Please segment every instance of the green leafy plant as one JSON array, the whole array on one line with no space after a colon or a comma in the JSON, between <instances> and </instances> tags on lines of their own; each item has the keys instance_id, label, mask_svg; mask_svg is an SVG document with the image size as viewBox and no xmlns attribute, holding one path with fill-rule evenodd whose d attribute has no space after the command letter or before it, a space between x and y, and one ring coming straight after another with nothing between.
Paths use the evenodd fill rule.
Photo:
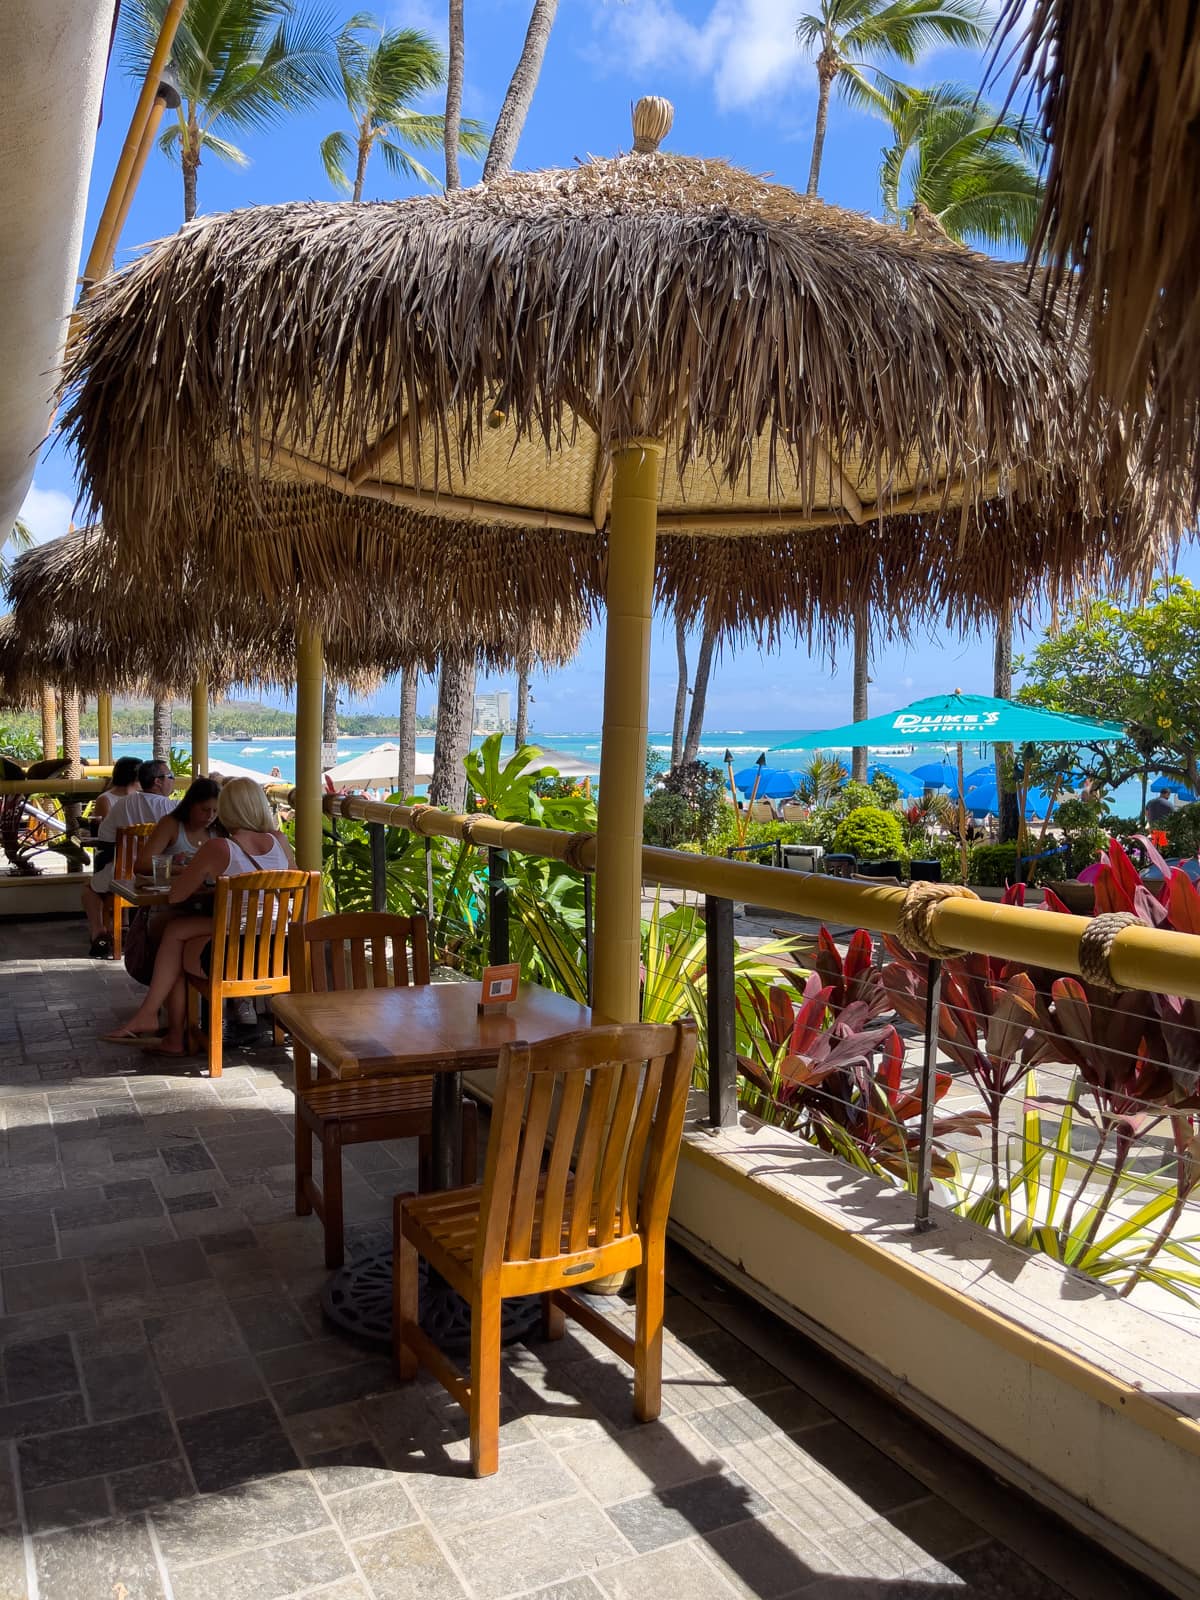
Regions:
<instances>
[{"instance_id":1,"label":"green leafy plant","mask_svg":"<svg viewBox=\"0 0 1200 1600\"><path fill-rule=\"evenodd\" d=\"M1003 887L1017 880L1017 847L1015 843L1003 844L978 844L971 847L968 857L968 883L980 886Z\"/></svg>"},{"instance_id":2,"label":"green leafy plant","mask_svg":"<svg viewBox=\"0 0 1200 1600\"><path fill-rule=\"evenodd\" d=\"M874 805L860 805L851 810L838 827L834 836L834 847L838 852L850 854L861 860L873 861L901 856L905 847L899 818L893 813Z\"/></svg>"},{"instance_id":3,"label":"green leafy plant","mask_svg":"<svg viewBox=\"0 0 1200 1600\"><path fill-rule=\"evenodd\" d=\"M1200 802L1183 806L1171 814L1161 825L1167 837L1167 853L1173 856L1200 856Z\"/></svg>"}]
</instances>

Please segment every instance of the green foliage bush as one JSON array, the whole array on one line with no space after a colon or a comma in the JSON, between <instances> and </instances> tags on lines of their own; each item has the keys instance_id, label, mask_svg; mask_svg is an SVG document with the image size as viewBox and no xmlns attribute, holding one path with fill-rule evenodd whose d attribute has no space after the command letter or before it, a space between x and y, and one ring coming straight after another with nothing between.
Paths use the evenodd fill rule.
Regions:
<instances>
[{"instance_id":1,"label":"green foliage bush","mask_svg":"<svg viewBox=\"0 0 1200 1600\"><path fill-rule=\"evenodd\" d=\"M660 788L645 803L643 822L643 839L646 844L666 848L679 848L686 842L692 842L692 811L683 795L668 792Z\"/></svg>"},{"instance_id":2,"label":"green foliage bush","mask_svg":"<svg viewBox=\"0 0 1200 1600\"><path fill-rule=\"evenodd\" d=\"M984 887L1002 887L1017 880L1017 848L1015 843L1000 844L976 844L970 848L968 856L968 884Z\"/></svg>"},{"instance_id":3,"label":"green foliage bush","mask_svg":"<svg viewBox=\"0 0 1200 1600\"><path fill-rule=\"evenodd\" d=\"M835 832L833 842L836 852L854 855L857 859L868 861L901 857L904 853L903 831L898 816L875 805L863 804L853 808L840 823Z\"/></svg>"},{"instance_id":4,"label":"green foliage bush","mask_svg":"<svg viewBox=\"0 0 1200 1600\"><path fill-rule=\"evenodd\" d=\"M1171 856L1191 856L1200 854L1200 802L1181 807L1162 823L1162 827L1167 836L1168 844L1167 854Z\"/></svg>"},{"instance_id":5,"label":"green foliage bush","mask_svg":"<svg viewBox=\"0 0 1200 1600\"><path fill-rule=\"evenodd\" d=\"M1104 802L1098 799L1065 799L1058 804L1054 819L1057 825L1062 829L1064 841L1070 845L1070 855L1062 864L1060 874L1074 877L1087 866L1098 859L1108 839Z\"/></svg>"}]
</instances>

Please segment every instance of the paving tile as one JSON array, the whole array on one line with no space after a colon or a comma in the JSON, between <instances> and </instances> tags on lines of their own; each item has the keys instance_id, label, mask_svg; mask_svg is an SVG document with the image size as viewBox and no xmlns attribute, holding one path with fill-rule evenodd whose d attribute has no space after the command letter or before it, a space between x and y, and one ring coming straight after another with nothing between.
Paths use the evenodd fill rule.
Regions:
<instances>
[{"instance_id":1,"label":"paving tile","mask_svg":"<svg viewBox=\"0 0 1200 1600\"><path fill-rule=\"evenodd\" d=\"M173 1216L185 1213L217 1209L219 1205L218 1197L209 1190L164 1197L164 1203L168 1214Z\"/></svg>"},{"instance_id":2,"label":"paving tile","mask_svg":"<svg viewBox=\"0 0 1200 1600\"><path fill-rule=\"evenodd\" d=\"M88 1421L82 1395L75 1392L29 1400L0 1408L0 1439L28 1437L47 1433L57 1429L75 1427Z\"/></svg>"},{"instance_id":3,"label":"paving tile","mask_svg":"<svg viewBox=\"0 0 1200 1600\"><path fill-rule=\"evenodd\" d=\"M602 1592L593 1576L586 1576L555 1584L530 1592L528 1600L598 1600Z\"/></svg>"},{"instance_id":4,"label":"paving tile","mask_svg":"<svg viewBox=\"0 0 1200 1600\"><path fill-rule=\"evenodd\" d=\"M80 1258L122 1249L171 1242L175 1236L170 1219L164 1214L154 1217L142 1217L91 1227L79 1228L63 1236L61 1248L64 1256Z\"/></svg>"},{"instance_id":5,"label":"paving tile","mask_svg":"<svg viewBox=\"0 0 1200 1600\"><path fill-rule=\"evenodd\" d=\"M170 1570L174 1600L229 1600L230 1596L254 1595L257 1600L275 1600L354 1573L350 1554L336 1534L319 1532L217 1559L204 1565Z\"/></svg>"},{"instance_id":6,"label":"paving tile","mask_svg":"<svg viewBox=\"0 0 1200 1600\"><path fill-rule=\"evenodd\" d=\"M145 1251L145 1258L153 1282L160 1287L177 1285L211 1279L212 1274L206 1256L196 1240L189 1239L168 1244L152 1246Z\"/></svg>"},{"instance_id":7,"label":"paving tile","mask_svg":"<svg viewBox=\"0 0 1200 1600\"><path fill-rule=\"evenodd\" d=\"M28 1490L83 1477L116 1472L135 1466L172 1459L178 1457L178 1443L166 1413L154 1412L138 1417L66 1430L20 1441L18 1452L22 1481Z\"/></svg>"},{"instance_id":8,"label":"paving tile","mask_svg":"<svg viewBox=\"0 0 1200 1600\"><path fill-rule=\"evenodd\" d=\"M265 1396L266 1392L257 1367L252 1358L245 1357L163 1373L160 1378L171 1410L177 1418L187 1417L228 1407L239 1406Z\"/></svg>"},{"instance_id":9,"label":"paving tile","mask_svg":"<svg viewBox=\"0 0 1200 1600\"><path fill-rule=\"evenodd\" d=\"M121 1317L103 1321L93 1328L82 1330L75 1335L75 1344L80 1360L84 1361L93 1356L124 1354L145 1350L147 1346L143 1321L139 1318Z\"/></svg>"},{"instance_id":10,"label":"paving tile","mask_svg":"<svg viewBox=\"0 0 1200 1600\"><path fill-rule=\"evenodd\" d=\"M88 1260L85 1267L87 1279L93 1296L97 1301L102 1301L143 1294L151 1289L151 1278L141 1249L95 1256Z\"/></svg>"},{"instance_id":11,"label":"paving tile","mask_svg":"<svg viewBox=\"0 0 1200 1600\"><path fill-rule=\"evenodd\" d=\"M144 1519L137 1518L91 1524L34 1539L34 1547L40 1600L112 1600L116 1594L123 1600L164 1600L165 1593Z\"/></svg>"},{"instance_id":12,"label":"paving tile","mask_svg":"<svg viewBox=\"0 0 1200 1600\"><path fill-rule=\"evenodd\" d=\"M643 1552L766 1514L771 1508L753 1489L733 1473L724 1472L623 1502L608 1508L608 1514L636 1551Z\"/></svg>"},{"instance_id":13,"label":"paving tile","mask_svg":"<svg viewBox=\"0 0 1200 1600\"><path fill-rule=\"evenodd\" d=\"M777 1431L795 1432L833 1421L832 1413L802 1390L790 1387L762 1396L756 1401L741 1399L729 1405L698 1411L692 1418L694 1427L714 1448L721 1450L727 1446L741 1444Z\"/></svg>"},{"instance_id":14,"label":"paving tile","mask_svg":"<svg viewBox=\"0 0 1200 1600\"><path fill-rule=\"evenodd\" d=\"M25 1515L30 1531L40 1533L107 1518L111 1513L106 1483L104 1477L91 1477L30 1491L25 1496Z\"/></svg>"},{"instance_id":15,"label":"paving tile","mask_svg":"<svg viewBox=\"0 0 1200 1600\"><path fill-rule=\"evenodd\" d=\"M878 1512L887 1512L925 1497L929 1491L919 1481L851 1429L840 1422L805 1433L798 1442L824 1471Z\"/></svg>"},{"instance_id":16,"label":"paving tile","mask_svg":"<svg viewBox=\"0 0 1200 1600\"><path fill-rule=\"evenodd\" d=\"M331 1501L330 1509L345 1538L350 1541L410 1525L419 1520L412 1501L406 1491L400 1476L394 1474L391 1479L339 1494Z\"/></svg>"},{"instance_id":17,"label":"paving tile","mask_svg":"<svg viewBox=\"0 0 1200 1600\"><path fill-rule=\"evenodd\" d=\"M685 1419L669 1417L602 1441L593 1441L561 1452L560 1458L601 1505L610 1505L687 1481L711 1477L723 1465L714 1450Z\"/></svg>"},{"instance_id":18,"label":"paving tile","mask_svg":"<svg viewBox=\"0 0 1200 1600\"><path fill-rule=\"evenodd\" d=\"M4 1528L18 1519L17 1484L12 1450L0 1448L0 1528Z\"/></svg>"},{"instance_id":19,"label":"paving tile","mask_svg":"<svg viewBox=\"0 0 1200 1600\"><path fill-rule=\"evenodd\" d=\"M393 1480L396 1474L386 1463L378 1447L371 1440L358 1440L305 1458L311 1475L319 1491L332 1499L349 1491Z\"/></svg>"},{"instance_id":20,"label":"paving tile","mask_svg":"<svg viewBox=\"0 0 1200 1600\"><path fill-rule=\"evenodd\" d=\"M374 1361L379 1359L375 1351L368 1351L343 1338L322 1338L292 1347L263 1353L260 1362L264 1377L273 1386L358 1364L366 1360Z\"/></svg>"},{"instance_id":21,"label":"paving tile","mask_svg":"<svg viewBox=\"0 0 1200 1600\"><path fill-rule=\"evenodd\" d=\"M232 1301L230 1307L248 1345L255 1352L296 1345L306 1341L307 1330L301 1317L289 1300L272 1295L260 1295Z\"/></svg>"},{"instance_id":22,"label":"paving tile","mask_svg":"<svg viewBox=\"0 0 1200 1600\"><path fill-rule=\"evenodd\" d=\"M167 1317L146 1319L146 1332L151 1349L161 1371L167 1373L191 1367L210 1366L219 1361L244 1357L248 1352L228 1307L214 1303Z\"/></svg>"},{"instance_id":23,"label":"paving tile","mask_svg":"<svg viewBox=\"0 0 1200 1600\"><path fill-rule=\"evenodd\" d=\"M443 1465L425 1473L413 1473L408 1486L419 1509L440 1534L448 1535L490 1520L578 1495L578 1482L548 1447L535 1441L505 1453L503 1470L486 1478L476 1479L463 1470L451 1475Z\"/></svg>"},{"instance_id":24,"label":"paving tile","mask_svg":"<svg viewBox=\"0 0 1200 1600\"><path fill-rule=\"evenodd\" d=\"M955 1556L944 1564L969 1587L973 1600L1010 1600L1019 1595L1021 1600L1068 1600L1067 1592L1021 1557L997 1541L992 1540Z\"/></svg>"},{"instance_id":25,"label":"paving tile","mask_svg":"<svg viewBox=\"0 0 1200 1600\"><path fill-rule=\"evenodd\" d=\"M273 1386L273 1393L282 1413L286 1416L309 1410L315 1410L354 1401L395 1388L397 1383L391 1361L383 1359L374 1359L325 1373Z\"/></svg>"},{"instance_id":26,"label":"paving tile","mask_svg":"<svg viewBox=\"0 0 1200 1600\"><path fill-rule=\"evenodd\" d=\"M597 1572L593 1581L613 1600L655 1600L659 1597L686 1596L688 1600L731 1600L734 1591L724 1577L705 1557L695 1542L679 1544L617 1563Z\"/></svg>"},{"instance_id":27,"label":"paving tile","mask_svg":"<svg viewBox=\"0 0 1200 1600\"><path fill-rule=\"evenodd\" d=\"M826 1553L778 1512L707 1534L704 1541L710 1561L728 1584L750 1600L773 1600L777 1597L790 1594L833 1570L834 1564Z\"/></svg>"},{"instance_id":28,"label":"paving tile","mask_svg":"<svg viewBox=\"0 0 1200 1600\"><path fill-rule=\"evenodd\" d=\"M205 1237L201 1243L206 1255L216 1255L241 1250L257 1248L257 1240L253 1231L247 1228L223 1230Z\"/></svg>"},{"instance_id":29,"label":"paving tile","mask_svg":"<svg viewBox=\"0 0 1200 1600\"><path fill-rule=\"evenodd\" d=\"M87 1290L82 1265L76 1260L63 1260L4 1268L0 1278L3 1284L4 1306L8 1316L72 1304L87 1299Z\"/></svg>"},{"instance_id":30,"label":"paving tile","mask_svg":"<svg viewBox=\"0 0 1200 1600\"><path fill-rule=\"evenodd\" d=\"M289 1436L305 1459L342 1446L371 1439L371 1431L362 1406L352 1402L341 1405L309 1412L299 1413L285 1418L284 1425Z\"/></svg>"},{"instance_id":31,"label":"paving tile","mask_svg":"<svg viewBox=\"0 0 1200 1600\"><path fill-rule=\"evenodd\" d=\"M283 1473L299 1466L298 1458L273 1407L266 1400L178 1420L179 1432L197 1487L203 1493L227 1488L250 1479Z\"/></svg>"},{"instance_id":32,"label":"paving tile","mask_svg":"<svg viewBox=\"0 0 1200 1600\"><path fill-rule=\"evenodd\" d=\"M241 1484L225 1493L208 1494L155 1507L150 1514L162 1553L171 1570L245 1550L276 1540L332 1528L331 1520L306 1474L297 1472Z\"/></svg>"},{"instance_id":33,"label":"paving tile","mask_svg":"<svg viewBox=\"0 0 1200 1600\"><path fill-rule=\"evenodd\" d=\"M467 1593L425 1527L415 1526L365 1540L353 1546L353 1552L367 1580L373 1600L463 1600Z\"/></svg>"},{"instance_id":34,"label":"paving tile","mask_svg":"<svg viewBox=\"0 0 1200 1600\"><path fill-rule=\"evenodd\" d=\"M629 1549L602 1511L583 1496L552 1506L538 1506L447 1539L447 1547L479 1600L498 1600L502 1596L562 1583L624 1558Z\"/></svg>"},{"instance_id":35,"label":"paving tile","mask_svg":"<svg viewBox=\"0 0 1200 1600\"><path fill-rule=\"evenodd\" d=\"M132 1469L125 1472L110 1475L108 1481L114 1509L118 1514L126 1514L144 1510L157 1505L185 1499L196 1494L186 1464L180 1459Z\"/></svg>"},{"instance_id":36,"label":"paving tile","mask_svg":"<svg viewBox=\"0 0 1200 1600\"><path fill-rule=\"evenodd\" d=\"M174 1175L215 1170L215 1164L204 1145L198 1141L193 1143L181 1142L160 1148L160 1153L167 1172Z\"/></svg>"},{"instance_id":37,"label":"paving tile","mask_svg":"<svg viewBox=\"0 0 1200 1600\"><path fill-rule=\"evenodd\" d=\"M92 1419L97 1422L137 1415L162 1408L163 1399L153 1361L147 1351L141 1350L134 1353L99 1355L85 1359L83 1363L84 1384L91 1410Z\"/></svg>"},{"instance_id":38,"label":"paving tile","mask_svg":"<svg viewBox=\"0 0 1200 1600\"><path fill-rule=\"evenodd\" d=\"M936 1560L944 1561L960 1552L986 1542L987 1536L982 1529L945 1500L931 1497L891 1514L888 1520Z\"/></svg>"},{"instance_id":39,"label":"paving tile","mask_svg":"<svg viewBox=\"0 0 1200 1600\"><path fill-rule=\"evenodd\" d=\"M15 1343L7 1347L3 1354L3 1374L9 1403L14 1403L77 1389L79 1380L69 1335L59 1334L49 1338Z\"/></svg>"},{"instance_id":40,"label":"paving tile","mask_svg":"<svg viewBox=\"0 0 1200 1600\"><path fill-rule=\"evenodd\" d=\"M27 1573L25 1543L21 1527L14 1525L0 1527L0 1595L11 1596L16 1600L28 1600Z\"/></svg>"},{"instance_id":41,"label":"paving tile","mask_svg":"<svg viewBox=\"0 0 1200 1600\"><path fill-rule=\"evenodd\" d=\"M740 1395L752 1398L786 1386L788 1381L775 1367L751 1352L733 1335L724 1330L687 1337L681 1342L699 1358L699 1363L736 1385Z\"/></svg>"}]
</instances>

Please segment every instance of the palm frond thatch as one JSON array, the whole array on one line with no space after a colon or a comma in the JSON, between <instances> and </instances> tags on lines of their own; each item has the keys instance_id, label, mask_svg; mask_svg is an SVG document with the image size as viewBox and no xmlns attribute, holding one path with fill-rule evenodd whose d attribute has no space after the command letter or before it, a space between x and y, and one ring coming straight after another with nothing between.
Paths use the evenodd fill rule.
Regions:
<instances>
[{"instance_id":1,"label":"palm frond thatch","mask_svg":"<svg viewBox=\"0 0 1200 1600\"><path fill-rule=\"evenodd\" d=\"M1114 450L1122 459L1134 443L1147 459L1167 461L1190 472L1192 502L1200 492L1200 278L1196 268L1200 237L1196 198L1200 190L1200 9L1190 0L1037 0L1006 0L996 61L1008 60L1007 44L1022 49L1018 75L1038 105L1051 150L1044 203L1030 258L1048 255L1053 267L1047 298L1078 286L1077 310L1090 318L1091 389L1096 412L1149 404L1145 436L1114 426L1110 432Z\"/></svg>"},{"instance_id":2,"label":"palm frond thatch","mask_svg":"<svg viewBox=\"0 0 1200 1600\"><path fill-rule=\"evenodd\" d=\"M93 295L69 363L65 417L87 488L123 556L149 566L174 562L179 542L193 536L228 584L268 593L280 577L322 595L376 558L397 585L451 583L443 617L466 629L502 612L519 626L528 595L590 604L598 589L606 464L616 448L649 434L667 440L660 531L737 537L741 562L768 561L763 542L784 538L802 575L806 536L887 524L915 538L953 523L956 583L968 594L996 588L989 534L998 519L1039 527L1051 585L1090 562L1099 544L1118 578L1145 570L1148 548L1183 520L1181 487L1170 475L1112 483L1103 433L1080 415L1085 360L1062 312L1045 331L1024 270L812 201L721 163L654 153L590 162L572 171L514 174L485 187L388 205L290 204L206 218L156 246ZM896 613L929 592L884 584ZM778 601L798 614L803 579Z\"/></svg>"}]
</instances>

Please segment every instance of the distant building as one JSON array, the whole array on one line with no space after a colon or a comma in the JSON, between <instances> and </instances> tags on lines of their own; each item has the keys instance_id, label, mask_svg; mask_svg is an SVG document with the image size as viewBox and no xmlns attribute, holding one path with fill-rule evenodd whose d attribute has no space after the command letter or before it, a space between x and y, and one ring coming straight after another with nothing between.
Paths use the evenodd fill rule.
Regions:
<instances>
[{"instance_id":1,"label":"distant building","mask_svg":"<svg viewBox=\"0 0 1200 1600\"><path fill-rule=\"evenodd\" d=\"M498 691L492 693L477 695L474 704L474 726L477 731L486 733L511 731L511 695L509 691Z\"/></svg>"}]
</instances>

